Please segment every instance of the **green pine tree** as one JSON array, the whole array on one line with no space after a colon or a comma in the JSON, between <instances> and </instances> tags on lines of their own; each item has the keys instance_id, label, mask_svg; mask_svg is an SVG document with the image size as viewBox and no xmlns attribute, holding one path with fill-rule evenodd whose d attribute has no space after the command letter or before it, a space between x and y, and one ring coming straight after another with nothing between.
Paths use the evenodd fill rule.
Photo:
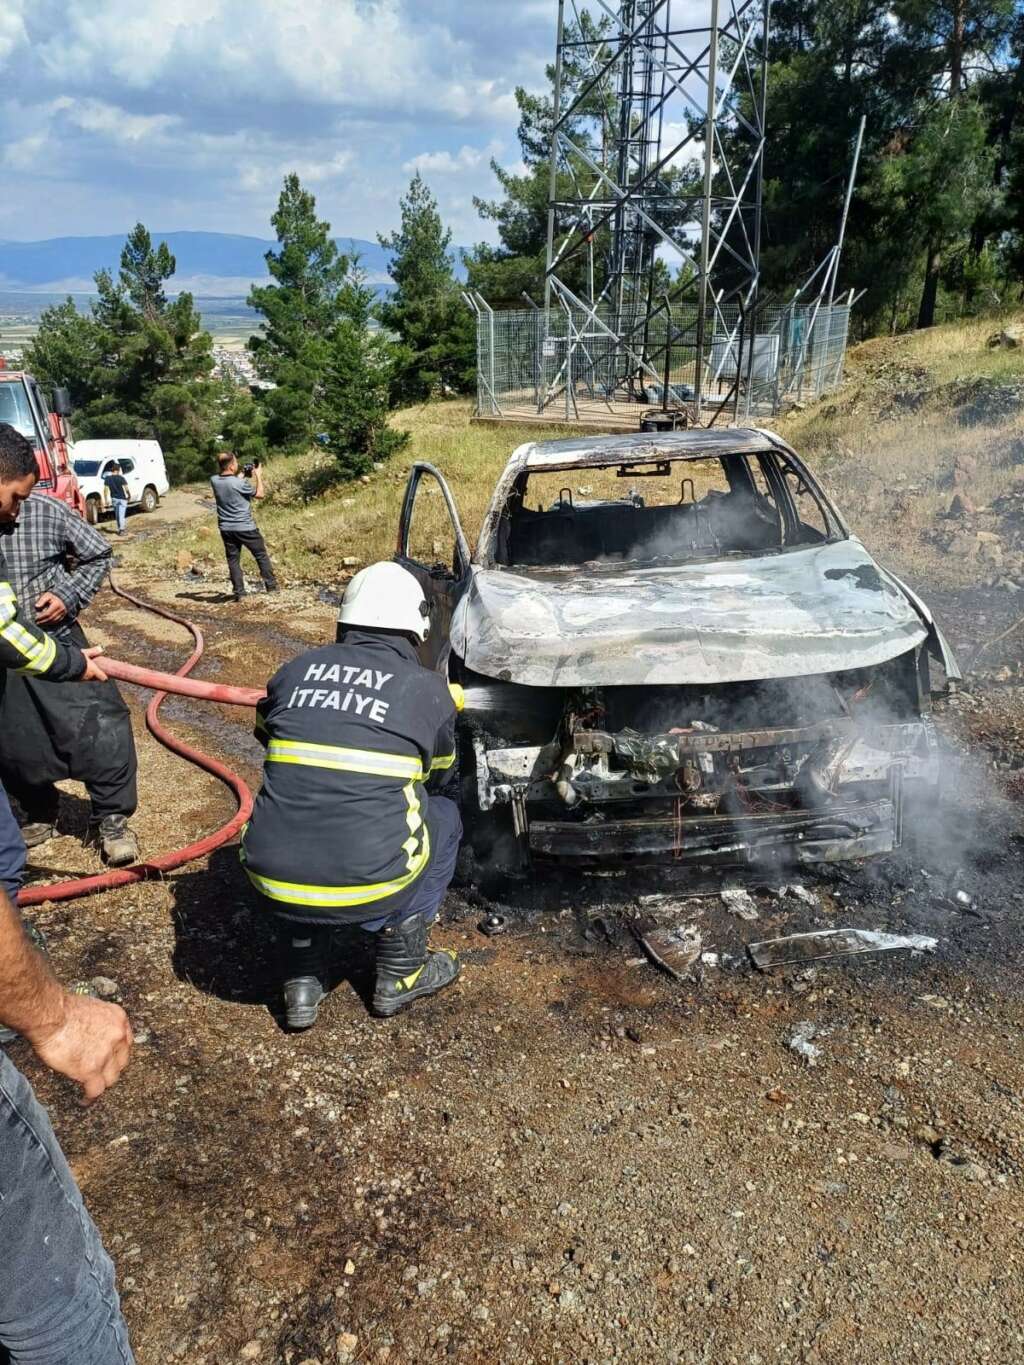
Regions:
<instances>
[{"instance_id":1,"label":"green pine tree","mask_svg":"<svg viewBox=\"0 0 1024 1365\"><path fill-rule=\"evenodd\" d=\"M95 276L98 298L87 315L79 312L71 300L46 311L25 361L44 382L69 386L75 406L75 432L82 437L130 437L160 440L172 481L194 478L205 471L214 448L216 386L212 381L212 338L203 328L191 294L183 293L169 300L164 287L176 268L174 258L164 242L154 249L148 230L138 223L123 248L117 280L106 270Z\"/></svg>"},{"instance_id":2,"label":"green pine tree","mask_svg":"<svg viewBox=\"0 0 1024 1365\"><path fill-rule=\"evenodd\" d=\"M422 402L435 395L472 392L475 384L476 339L474 317L461 299L450 252L451 232L443 227L435 198L417 172L400 204L401 229L377 240L394 254L389 269L396 290L380 306L381 323L399 337L402 346L395 365L392 397L396 404Z\"/></svg>"},{"instance_id":3,"label":"green pine tree","mask_svg":"<svg viewBox=\"0 0 1024 1365\"><path fill-rule=\"evenodd\" d=\"M473 200L481 217L497 226L498 244L479 243L466 257L469 283L495 307L523 308L525 293L538 302L544 293L549 195L549 156L554 111L553 96L554 66L547 67L549 89L540 95L519 88L514 92L519 112L518 136L525 169L520 173L509 172L492 160L491 167L501 190L499 198ZM563 147L554 191L559 202L587 198L593 190L598 201L607 199L593 166L613 175L615 146L610 131L617 123L616 73L605 38L613 22L607 16L596 22L585 10L567 28L562 73L563 128L582 155ZM608 279L612 237L609 210L596 209L591 232L576 231L557 274L581 299L590 296L591 280L597 297ZM663 167L655 189L665 202L659 218L668 229L680 228L693 215L685 195L692 190L692 169L684 166ZM570 101L579 98L572 118L566 113Z\"/></svg>"},{"instance_id":4,"label":"green pine tree","mask_svg":"<svg viewBox=\"0 0 1024 1365\"><path fill-rule=\"evenodd\" d=\"M344 479L357 477L403 448L409 440L409 433L392 427L388 421L398 348L381 329L373 327L375 296L356 260L337 294L338 319L330 336L315 411L319 427Z\"/></svg>"},{"instance_id":5,"label":"green pine tree","mask_svg":"<svg viewBox=\"0 0 1024 1365\"><path fill-rule=\"evenodd\" d=\"M262 459L267 452L266 429L266 415L261 405L255 402L250 392L227 380L223 380L217 399L218 416L217 420L218 432L217 442L220 448L233 451L241 463Z\"/></svg>"},{"instance_id":6,"label":"green pine tree","mask_svg":"<svg viewBox=\"0 0 1024 1365\"><path fill-rule=\"evenodd\" d=\"M265 317L259 334L250 340L249 347L260 375L274 384L264 397L267 439L273 447L293 451L307 449L315 433L314 419L318 390L327 361L330 342L339 314L338 295L349 264L330 237L330 224L317 218L315 197L301 187L298 175L291 173L285 179L272 222L280 246L266 254L267 268L275 283L252 287L247 303Z\"/></svg>"},{"instance_id":7,"label":"green pine tree","mask_svg":"<svg viewBox=\"0 0 1024 1365\"><path fill-rule=\"evenodd\" d=\"M25 353L24 366L45 384L52 386L62 385L68 388L73 408L79 412L98 395L94 377L102 358L101 332L93 318L79 311L70 295L64 302L48 307L41 313L36 333Z\"/></svg>"}]
</instances>

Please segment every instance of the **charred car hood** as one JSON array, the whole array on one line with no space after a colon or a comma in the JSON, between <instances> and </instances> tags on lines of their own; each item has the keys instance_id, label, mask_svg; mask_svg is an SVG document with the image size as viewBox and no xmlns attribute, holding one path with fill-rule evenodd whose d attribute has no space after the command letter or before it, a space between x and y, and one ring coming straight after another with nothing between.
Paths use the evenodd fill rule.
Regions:
<instances>
[{"instance_id":1,"label":"charred car hood","mask_svg":"<svg viewBox=\"0 0 1024 1365\"><path fill-rule=\"evenodd\" d=\"M685 683L710 684L818 674L877 665L925 641L925 625L895 581L877 566L856 538L765 556L673 567L548 570L475 569L453 616L452 647L477 673L526 685L562 687Z\"/></svg>"}]
</instances>

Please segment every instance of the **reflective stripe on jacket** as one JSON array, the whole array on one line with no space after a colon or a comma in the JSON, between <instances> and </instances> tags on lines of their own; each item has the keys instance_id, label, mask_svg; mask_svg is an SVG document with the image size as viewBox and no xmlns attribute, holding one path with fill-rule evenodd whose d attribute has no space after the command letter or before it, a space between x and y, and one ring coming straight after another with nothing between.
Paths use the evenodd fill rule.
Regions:
<instances>
[{"instance_id":1,"label":"reflective stripe on jacket","mask_svg":"<svg viewBox=\"0 0 1024 1365\"><path fill-rule=\"evenodd\" d=\"M0 550L0 693L2 693L6 671L10 670L56 681L78 679L85 670L86 662L81 650L74 644L61 642L33 623L19 619L16 593L8 580L6 560Z\"/></svg>"},{"instance_id":2,"label":"reflective stripe on jacket","mask_svg":"<svg viewBox=\"0 0 1024 1365\"><path fill-rule=\"evenodd\" d=\"M263 782L243 838L241 857L252 884L285 912L311 919L357 920L399 909L430 859L428 777L454 764L454 705L443 678L419 665L413 646L400 636L348 631L342 642L307 652L282 667L269 682L267 696L258 709L256 733L267 748Z\"/></svg>"}]
</instances>

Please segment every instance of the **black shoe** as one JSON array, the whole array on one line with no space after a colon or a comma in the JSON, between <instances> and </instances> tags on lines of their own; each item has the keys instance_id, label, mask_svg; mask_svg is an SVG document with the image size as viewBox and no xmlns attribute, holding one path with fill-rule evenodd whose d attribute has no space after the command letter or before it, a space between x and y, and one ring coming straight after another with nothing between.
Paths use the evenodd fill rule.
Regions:
<instances>
[{"instance_id":1,"label":"black shoe","mask_svg":"<svg viewBox=\"0 0 1024 1365\"><path fill-rule=\"evenodd\" d=\"M98 848L105 863L112 867L123 867L137 861L141 855L137 837L128 825L126 815L112 814L90 821L84 843Z\"/></svg>"},{"instance_id":2,"label":"black shoe","mask_svg":"<svg viewBox=\"0 0 1024 1365\"><path fill-rule=\"evenodd\" d=\"M287 980L284 984L285 1019L288 1030L299 1031L309 1029L316 1022L320 1006L326 995L322 982L315 976L301 976Z\"/></svg>"},{"instance_id":3,"label":"black shoe","mask_svg":"<svg viewBox=\"0 0 1024 1365\"><path fill-rule=\"evenodd\" d=\"M264 589L266 594L276 593L280 591L279 585L275 583L273 584L265 584Z\"/></svg>"},{"instance_id":4,"label":"black shoe","mask_svg":"<svg viewBox=\"0 0 1024 1365\"><path fill-rule=\"evenodd\" d=\"M429 927L423 914L411 916L396 926L382 929L377 936L376 981L372 1007L375 1014L387 1018L406 1008L417 1000L437 993L456 980L461 970L459 959L453 950L429 951L427 945Z\"/></svg>"},{"instance_id":5,"label":"black shoe","mask_svg":"<svg viewBox=\"0 0 1024 1365\"><path fill-rule=\"evenodd\" d=\"M56 834L56 821L30 821L20 826L22 836L27 848L34 848L52 839Z\"/></svg>"}]
</instances>

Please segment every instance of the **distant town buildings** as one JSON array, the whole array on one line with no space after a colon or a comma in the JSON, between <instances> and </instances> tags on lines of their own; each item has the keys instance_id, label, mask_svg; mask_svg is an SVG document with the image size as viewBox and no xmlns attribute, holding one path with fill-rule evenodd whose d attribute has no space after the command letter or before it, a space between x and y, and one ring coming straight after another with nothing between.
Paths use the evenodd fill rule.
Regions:
<instances>
[{"instance_id":1,"label":"distant town buildings","mask_svg":"<svg viewBox=\"0 0 1024 1365\"><path fill-rule=\"evenodd\" d=\"M214 362L213 373L216 377L225 379L239 386L253 388L267 387L267 383L259 378L251 357L247 351L214 344L213 351Z\"/></svg>"}]
</instances>

